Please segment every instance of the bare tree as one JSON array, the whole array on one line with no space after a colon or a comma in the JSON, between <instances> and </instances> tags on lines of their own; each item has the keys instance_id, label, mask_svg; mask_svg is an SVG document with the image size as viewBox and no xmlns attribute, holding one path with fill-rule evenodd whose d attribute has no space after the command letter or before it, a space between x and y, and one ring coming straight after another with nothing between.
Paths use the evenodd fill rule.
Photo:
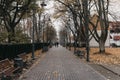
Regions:
<instances>
[{"instance_id":1,"label":"bare tree","mask_svg":"<svg viewBox=\"0 0 120 80\"><path fill-rule=\"evenodd\" d=\"M95 6L96 12L98 16L96 22L94 23L90 21L89 21L92 26L93 26L93 30L92 31L89 29L92 35L97 42L98 42L100 51L98 52L103 53L105 52L105 44L108 34L109 21L108 20L108 14L109 0L93 0L93 2ZM99 24L100 26L100 30L101 32L99 36L99 33L97 32L97 28Z\"/></svg>"},{"instance_id":2,"label":"bare tree","mask_svg":"<svg viewBox=\"0 0 120 80\"><path fill-rule=\"evenodd\" d=\"M8 42L10 42L14 41L15 32L15 28L18 23L19 23L26 11L28 9L31 2L31 0L1 0L0 5L1 9L0 7L0 11L4 13L5 14L1 14L1 15L3 18L4 23L8 33L9 33L8 38Z\"/></svg>"},{"instance_id":3,"label":"bare tree","mask_svg":"<svg viewBox=\"0 0 120 80\"><path fill-rule=\"evenodd\" d=\"M87 39L88 37L89 41L86 42L89 42L93 36L97 42L98 42L100 51L101 53L104 52L105 52L105 43L107 38L108 32L109 23L108 22L108 12L109 0L86 0L88 1L84 0L75 0L71 2L68 2L68 3L63 0L64 1L60 0L56 0L61 3L69 9L69 11L71 11L73 17L75 32L76 32L74 36L75 37L76 37L75 41L77 42L80 37L81 39L81 37L77 35L80 35L86 38ZM92 9L93 10L94 8L94 10L98 16L98 18L96 22L94 23L92 22L90 18L91 18L91 14L93 13ZM100 23L101 34L99 36L99 33L97 31L98 23ZM93 26L93 27L92 31L91 28L87 26L89 26L89 24ZM87 35L85 34L89 34L89 36Z\"/></svg>"}]
</instances>

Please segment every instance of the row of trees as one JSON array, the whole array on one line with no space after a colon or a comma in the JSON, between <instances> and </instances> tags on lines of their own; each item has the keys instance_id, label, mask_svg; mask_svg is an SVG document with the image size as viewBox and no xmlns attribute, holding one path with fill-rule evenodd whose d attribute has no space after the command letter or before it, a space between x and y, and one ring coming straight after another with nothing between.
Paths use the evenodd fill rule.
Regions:
<instances>
[{"instance_id":1,"label":"row of trees","mask_svg":"<svg viewBox=\"0 0 120 80\"><path fill-rule=\"evenodd\" d=\"M74 40L75 44L78 43L80 43L84 41L85 42L86 40L86 46L88 51L89 49L89 43L92 38L94 38L99 45L99 50L100 48L99 52L102 53L106 52L105 51L105 43L107 38L108 32L109 23L108 20L109 11L108 10L110 1L108 0L56 0L59 4L60 2L60 6L58 6L57 12L61 13L63 15L59 15L59 17L63 16L61 17L65 19L63 19L64 25L67 29L71 30L72 33L74 37ZM94 14L98 15L97 16L96 20L92 20L92 15ZM100 30L100 35L98 32L98 26ZM66 18L66 19L64 18L65 16ZM67 23L69 22L70 24ZM74 24L71 24L72 23Z\"/></svg>"},{"instance_id":2,"label":"row of trees","mask_svg":"<svg viewBox=\"0 0 120 80\"><path fill-rule=\"evenodd\" d=\"M6 29L8 33L8 42L11 43L9 42L14 41L15 33L15 28L16 26L20 21L24 15L26 11L29 7L30 3L31 5L31 0L1 0L0 3L0 11L1 13L0 14L1 24L4 25L4 26Z\"/></svg>"},{"instance_id":3,"label":"row of trees","mask_svg":"<svg viewBox=\"0 0 120 80\"><path fill-rule=\"evenodd\" d=\"M35 27L34 28L35 33L34 33L36 41L39 42L42 40L42 34L44 37L47 32L48 31L44 31L49 29L54 32L54 38L56 33L56 32L52 25L48 25L49 22L48 21L49 17L44 16L40 16L43 14L44 10L43 6L40 7L38 3L37 5L36 2L38 0L0 0L0 29L1 33L0 38L1 43L5 42L10 43L27 42L31 42L31 38L33 33L33 28L31 27ZM34 18L33 15L33 14L35 14ZM45 33L42 33L43 32Z\"/></svg>"}]
</instances>

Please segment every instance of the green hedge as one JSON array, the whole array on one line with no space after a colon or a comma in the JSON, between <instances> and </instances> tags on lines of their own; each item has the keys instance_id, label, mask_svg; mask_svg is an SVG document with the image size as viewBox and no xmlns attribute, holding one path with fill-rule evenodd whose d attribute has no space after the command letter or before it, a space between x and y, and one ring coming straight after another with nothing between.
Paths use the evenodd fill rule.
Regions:
<instances>
[{"instance_id":1,"label":"green hedge","mask_svg":"<svg viewBox=\"0 0 120 80\"><path fill-rule=\"evenodd\" d=\"M7 58L11 59L15 57L16 55L26 52L27 53L32 52L32 44L31 43L29 44L0 44L0 59L3 59ZM43 46L47 46L50 44L46 43L35 43L35 50L43 48Z\"/></svg>"}]
</instances>

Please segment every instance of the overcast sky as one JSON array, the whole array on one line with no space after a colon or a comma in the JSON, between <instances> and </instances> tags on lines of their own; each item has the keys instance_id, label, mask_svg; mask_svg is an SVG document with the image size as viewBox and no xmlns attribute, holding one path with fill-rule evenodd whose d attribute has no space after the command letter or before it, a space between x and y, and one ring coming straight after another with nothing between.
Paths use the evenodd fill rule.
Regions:
<instances>
[{"instance_id":1,"label":"overcast sky","mask_svg":"<svg viewBox=\"0 0 120 80\"><path fill-rule=\"evenodd\" d=\"M119 17L120 19L120 0L110 0L109 12L112 14L116 15L120 21ZM47 11L45 12L52 14L54 13L54 3L55 5L54 1L50 0L52 1L48 1L47 6ZM111 18L110 19L111 21Z\"/></svg>"},{"instance_id":2,"label":"overcast sky","mask_svg":"<svg viewBox=\"0 0 120 80\"><path fill-rule=\"evenodd\" d=\"M110 0L109 12L116 16L117 20L119 20L120 22L120 0ZM110 17L109 16L110 20L114 20Z\"/></svg>"},{"instance_id":3,"label":"overcast sky","mask_svg":"<svg viewBox=\"0 0 120 80\"><path fill-rule=\"evenodd\" d=\"M117 17L115 17L115 18L120 21L120 0L110 0L109 12ZM50 0L52 1L48 1L47 4L46 9L48 10L45 12L52 15L54 12L54 3L55 5L54 1ZM57 31L59 31L59 27L63 26L62 25L59 20L55 20L57 21L54 21L54 25ZM113 21L113 19L110 15L109 17L109 20L112 21ZM52 18L52 20L53 20L53 19Z\"/></svg>"},{"instance_id":4,"label":"overcast sky","mask_svg":"<svg viewBox=\"0 0 120 80\"><path fill-rule=\"evenodd\" d=\"M51 0L52 1L48 1L46 8L46 13L50 14L51 16L55 13L54 12L55 7L54 6L55 2ZM58 20L53 18L51 19L53 23L54 28L55 27L58 33L59 29L60 31L61 22Z\"/></svg>"}]
</instances>

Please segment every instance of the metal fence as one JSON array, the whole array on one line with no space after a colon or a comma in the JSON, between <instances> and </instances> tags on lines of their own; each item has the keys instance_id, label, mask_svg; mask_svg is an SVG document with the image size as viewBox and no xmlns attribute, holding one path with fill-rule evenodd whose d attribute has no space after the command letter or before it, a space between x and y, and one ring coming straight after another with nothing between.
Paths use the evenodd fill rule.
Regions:
<instances>
[{"instance_id":1,"label":"metal fence","mask_svg":"<svg viewBox=\"0 0 120 80\"><path fill-rule=\"evenodd\" d=\"M26 53L32 52L32 44L30 43L28 44L0 44L0 59L6 59L4 58L14 59L12 58L16 57L16 55L20 54L25 52ZM35 51L36 50L43 48L44 46L48 46L50 44L46 43L34 43L35 47Z\"/></svg>"}]
</instances>

